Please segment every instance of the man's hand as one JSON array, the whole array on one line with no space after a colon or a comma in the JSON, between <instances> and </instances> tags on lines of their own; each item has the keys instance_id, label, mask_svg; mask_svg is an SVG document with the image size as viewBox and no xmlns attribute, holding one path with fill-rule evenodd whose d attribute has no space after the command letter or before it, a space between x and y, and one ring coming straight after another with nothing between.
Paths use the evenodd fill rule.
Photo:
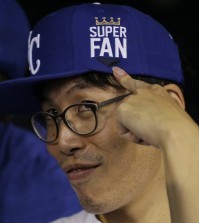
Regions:
<instances>
[{"instance_id":1,"label":"man's hand","mask_svg":"<svg viewBox=\"0 0 199 223\"><path fill-rule=\"evenodd\" d=\"M126 136L128 131L135 135L146 143L158 147L162 147L167 139L167 135L174 127L176 129L178 125L182 126L181 125L182 120L189 118L184 110L184 104L173 84L169 86L163 87L157 84L149 84L143 81L135 80L123 70L117 67L113 67L113 73L116 78L121 85L128 90L133 93L132 95L127 97L121 104L118 109L119 130L119 134Z\"/></svg>"},{"instance_id":2,"label":"man's hand","mask_svg":"<svg viewBox=\"0 0 199 223\"><path fill-rule=\"evenodd\" d=\"M118 109L119 133L122 136L135 136L143 140L147 143L155 146L161 149L163 157L165 170L165 177L169 202L171 213L172 223L198 223L199 219L199 189L199 129L197 123L195 123L185 110L184 100L180 90L175 84L170 84L163 87L157 85L153 85L140 81L136 80L131 77L123 70L117 67L113 67L113 74L121 85L134 94L127 97L120 105Z\"/></svg>"}]
</instances>

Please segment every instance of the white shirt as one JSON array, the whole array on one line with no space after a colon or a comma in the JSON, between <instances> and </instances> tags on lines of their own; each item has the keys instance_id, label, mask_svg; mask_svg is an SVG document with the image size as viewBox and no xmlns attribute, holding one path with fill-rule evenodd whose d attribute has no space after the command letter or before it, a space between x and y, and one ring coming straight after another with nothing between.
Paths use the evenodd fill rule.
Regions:
<instances>
[{"instance_id":1,"label":"white shirt","mask_svg":"<svg viewBox=\"0 0 199 223\"><path fill-rule=\"evenodd\" d=\"M80 212L69 217L66 217L58 219L52 222L49 223L101 223L95 216L95 215L88 213L85 211L84 210L80 211Z\"/></svg>"}]
</instances>

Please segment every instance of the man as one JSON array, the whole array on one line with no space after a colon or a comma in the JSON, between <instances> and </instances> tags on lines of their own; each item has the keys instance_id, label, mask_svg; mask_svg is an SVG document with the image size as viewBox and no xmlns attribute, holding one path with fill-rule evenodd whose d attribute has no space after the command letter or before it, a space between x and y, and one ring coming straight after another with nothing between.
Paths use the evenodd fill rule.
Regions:
<instances>
[{"instance_id":1,"label":"man","mask_svg":"<svg viewBox=\"0 0 199 223\"><path fill-rule=\"evenodd\" d=\"M177 48L170 34L157 22L150 17L130 7L126 6L104 4L81 4L59 10L39 21L31 33L29 39L29 61L31 77L5 83L0 85L0 92L6 93L10 99L18 98L18 107L4 100L4 110L8 112L31 112L39 110L40 104L43 111L35 113L32 117L32 125L38 137L47 143L48 151L56 158L77 194L82 205L85 210L68 218L59 219L54 222L93 223L101 222L116 223L152 223L156 222L167 223L198 223L199 215L198 211L199 204L198 197L199 175L198 167L199 155L199 127L185 111L185 104L181 88L183 84L183 73ZM11 89L16 95L8 94ZM26 108L20 106L26 101Z\"/></svg>"},{"instance_id":2,"label":"man","mask_svg":"<svg viewBox=\"0 0 199 223\"><path fill-rule=\"evenodd\" d=\"M66 216L77 212L82 209L74 192L54 159L47 152L45 144L41 141L31 132L15 125L12 122L12 117L4 115L0 115L0 124L0 223L42 223L51 221L60 217ZM27 42L29 31L29 24L24 12L18 3L13 0L0 0L0 81L10 78L16 78L25 75L27 64ZM6 95L1 95L6 98ZM2 109L3 104L0 105Z\"/></svg>"}]
</instances>

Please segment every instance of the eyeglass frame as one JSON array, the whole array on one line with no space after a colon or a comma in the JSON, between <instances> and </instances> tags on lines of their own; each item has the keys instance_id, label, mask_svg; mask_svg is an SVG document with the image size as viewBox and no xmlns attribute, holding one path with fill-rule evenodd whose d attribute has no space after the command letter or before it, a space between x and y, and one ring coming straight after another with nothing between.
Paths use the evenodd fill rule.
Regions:
<instances>
[{"instance_id":1,"label":"eyeglass frame","mask_svg":"<svg viewBox=\"0 0 199 223\"><path fill-rule=\"evenodd\" d=\"M55 115L52 114L48 112L38 112L34 114L31 118L31 123L34 131L39 138L43 141L47 143L52 143L57 140L57 139L59 135L59 126L62 119L64 123L73 133L80 135L84 135L84 136L92 134L97 128L98 124L98 122L97 111L101 108L108 105L118 101L130 95L132 95L132 92L129 93L125 94L124 94L98 103L94 102L85 102L73 104L65 108L63 112L59 114ZM95 126L93 130L88 133L80 133L76 131L71 127L65 117L66 117L66 112L72 107L77 106L79 105L85 105L89 106L93 113L95 118ZM56 136L54 140L49 141L42 138L34 125L34 117L40 114L45 114L51 117L53 120L55 124L56 128Z\"/></svg>"}]
</instances>

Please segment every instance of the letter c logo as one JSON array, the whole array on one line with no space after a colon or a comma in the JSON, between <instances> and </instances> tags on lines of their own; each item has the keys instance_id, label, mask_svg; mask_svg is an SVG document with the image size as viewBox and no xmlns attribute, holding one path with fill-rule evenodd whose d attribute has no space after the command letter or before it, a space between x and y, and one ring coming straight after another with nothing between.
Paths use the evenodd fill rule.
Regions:
<instances>
[{"instance_id":1,"label":"letter c logo","mask_svg":"<svg viewBox=\"0 0 199 223\"><path fill-rule=\"evenodd\" d=\"M41 63L41 62L38 58L36 61L36 67L34 68L32 55L33 53L33 48L35 44L36 48L40 48L40 34L37 34L37 36L31 39L32 32L30 32L28 44L29 45L28 50L28 57L29 65L30 73L31 71L32 75L35 75L38 71L40 67Z\"/></svg>"}]
</instances>

